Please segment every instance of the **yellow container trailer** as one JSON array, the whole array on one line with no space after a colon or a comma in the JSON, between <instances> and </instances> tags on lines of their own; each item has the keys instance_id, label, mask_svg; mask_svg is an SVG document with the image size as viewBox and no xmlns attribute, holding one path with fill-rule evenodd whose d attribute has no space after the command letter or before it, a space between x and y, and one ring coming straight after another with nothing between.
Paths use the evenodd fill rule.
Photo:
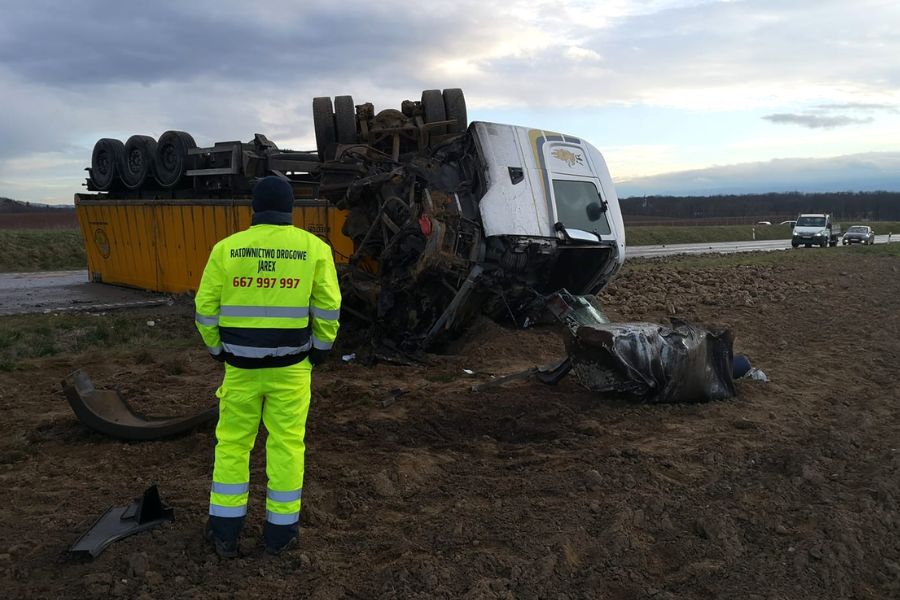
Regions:
<instances>
[{"instance_id":1,"label":"yellow container trailer","mask_svg":"<svg viewBox=\"0 0 900 600\"><path fill-rule=\"evenodd\" d=\"M138 199L113 197L103 194L76 194L75 202L78 219L86 247L89 275L92 281L135 287L141 289L175 293L196 291L211 249L216 242L231 234L249 227L251 220L251 198ZM319 236L332 247L336 263L346 263L353 252L352 241L341 233L346 214L324 200L302 199L295 201L294 224Z\"/></svg>"}]
</instances>

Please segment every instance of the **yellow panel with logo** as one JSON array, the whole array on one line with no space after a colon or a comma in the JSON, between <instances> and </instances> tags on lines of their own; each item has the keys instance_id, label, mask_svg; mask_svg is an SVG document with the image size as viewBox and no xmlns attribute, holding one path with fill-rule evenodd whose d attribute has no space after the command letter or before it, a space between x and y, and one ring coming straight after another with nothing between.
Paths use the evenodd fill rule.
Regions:
<instances>
[{"instance_id":1,"label":"yellow panel with logo","mask_svg":"<svg viewBox=\"0 0 900 600\"><path fill-rule=\"evenodd\" d=\"M211 248L218 241L231 234L249 227L252 213L249 199L136 200L114 199L99 195L75 194L76 211L86 247L89 275L92 281L129 286L148 290L177 293L196 291ZM353 252L352 241L340 232L347 214L322 200L296 200L294 214L294 225L316 234L332 247L336 263L347 263Z\"/></svg>"}]
</instances>

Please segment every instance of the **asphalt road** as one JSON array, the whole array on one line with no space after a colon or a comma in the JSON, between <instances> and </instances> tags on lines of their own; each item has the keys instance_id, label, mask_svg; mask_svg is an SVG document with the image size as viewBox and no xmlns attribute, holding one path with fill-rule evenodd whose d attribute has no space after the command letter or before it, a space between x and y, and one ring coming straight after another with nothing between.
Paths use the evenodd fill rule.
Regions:
<instances>
[{"instance_id":1,"label":"asphalt road","mask_svg":"<svg viewBox=\"0 0 900 600\"><path fill-rule=\"evenodd\" d=\"M637 257L651 257L681 254L719 253L723 254L739 252L784 250L791 249L791 239L779 240L749 241L691 244L674 244L647 246L627 246L626 251L626 258ZM876 235L876 244L888 243L888 235ZM900 241L900 235L892 236L893 243Z\"/></svg>"},{"instance_id":2,"label":"asphalt road","mask_svg":"<svg viewBox=\"0 0 900 600\"><path fill-rule=\"evenodd\" d=\"M89 283L87 270L26 273L0 273L0 316L18 314L56 312L69 312L81 310L101 311L127 307L165 303L168 299L164 295L109 285L99 285Z\"/></svg>"}]
</instances>

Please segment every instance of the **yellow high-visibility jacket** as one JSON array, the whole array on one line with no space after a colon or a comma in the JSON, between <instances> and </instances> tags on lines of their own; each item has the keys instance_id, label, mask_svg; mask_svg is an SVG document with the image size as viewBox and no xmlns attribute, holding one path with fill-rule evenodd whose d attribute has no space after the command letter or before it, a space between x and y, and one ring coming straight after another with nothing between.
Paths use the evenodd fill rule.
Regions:
<instances>
[{"instance_id":1,"label":"yellow high-visibility jacket","mask_svg":"<svg viewBox=\"0 0 900 600\"><path fill-rule=\"evenodd\" d=\"M210 353L239 368L257 368L285 366L301 362L312 348L327 350L331 348L338 333L341 297L331 248L315 235L291 225L258 224L219 241L211 251L195 300L197 327Z\"/></svg>"}]
</instances>

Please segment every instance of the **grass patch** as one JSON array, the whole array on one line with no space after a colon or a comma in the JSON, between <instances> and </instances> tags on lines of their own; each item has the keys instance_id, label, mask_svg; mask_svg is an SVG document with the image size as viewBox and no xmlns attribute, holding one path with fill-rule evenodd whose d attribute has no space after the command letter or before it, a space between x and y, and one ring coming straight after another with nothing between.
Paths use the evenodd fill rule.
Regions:
<instances>
[{"instance_id":1,"label":"grass patch","mask_svg":"<svg viewBox=\"0 0 900 600\"><path fill-rule=\"evenodd\" d=\"M877 244L869 246L852 246L846 247L848 251L871 255L882 255L900 257L900 233L897 234L897 240L890 244Z\"/></svg>"},{"instance_id":2,"label":"grass patch","mask_svg":"<svg viewBox=\"0 0 900 600\"><path fill-rule=\"evenodd\" d=\"M79 229L0 229L0 272L23 272L85 268L87 263L83 240Z\"/></svg>"},{"instance_id":3,"label":"grass patch","mask_svg":"<svg viewBox=\"0 0 900 600\"><path fill-rule=\"evenodd\" d=\"M667 267L690 269L694 268L731 267L745 265L802 264L812 264L825 260L833 260L836 256L863 255L900 257L900 243L829 248L803 248L779 251L761 252L749 252L722 254L693 254L646 258L635 258L626 260L622 273L630 270L639 271L658 270L663 262Z\"/></svg>"},{"instance_id":4,"label":"grass patch","mask_svg":"<svg viewBox=\"0 0 900 600\"><path fill-rule=\"evenodd\" d=\"M792 229L786 225L757 226L747 225L728 225L724 226L708 225L684 226L626 226L626 240L628 244L634 246L691 243L709 243L753 240L753 229L755 228L755 240L776 240L791 239ZM865 224L870 225L879 235L893 232L900 241L900 222L872 222L866 223L853 221L841 225L844 231L850 226Z\"/></svg>"},{"instance_id":5,"label":"grass patch","mask_svg":"<svg viewBox=\"0 0 900 600\"><path fill-rule=\"evenodd\" d=\"M173 316L161 321L157 318L155 327L147 326L148 313L111 313L101 314L81 313L77 314L41 315L27 315L0 317L0 371L11 371L21 367L23 361L61 355L74 355L101 350L120 350L135 355L137 360L164 355L166 350L188 347L199 344L199 339L192 329L188 318L180 319ZM169 360L169 370L174 373L182 367Z\"/></svg>"}]
</instances>

